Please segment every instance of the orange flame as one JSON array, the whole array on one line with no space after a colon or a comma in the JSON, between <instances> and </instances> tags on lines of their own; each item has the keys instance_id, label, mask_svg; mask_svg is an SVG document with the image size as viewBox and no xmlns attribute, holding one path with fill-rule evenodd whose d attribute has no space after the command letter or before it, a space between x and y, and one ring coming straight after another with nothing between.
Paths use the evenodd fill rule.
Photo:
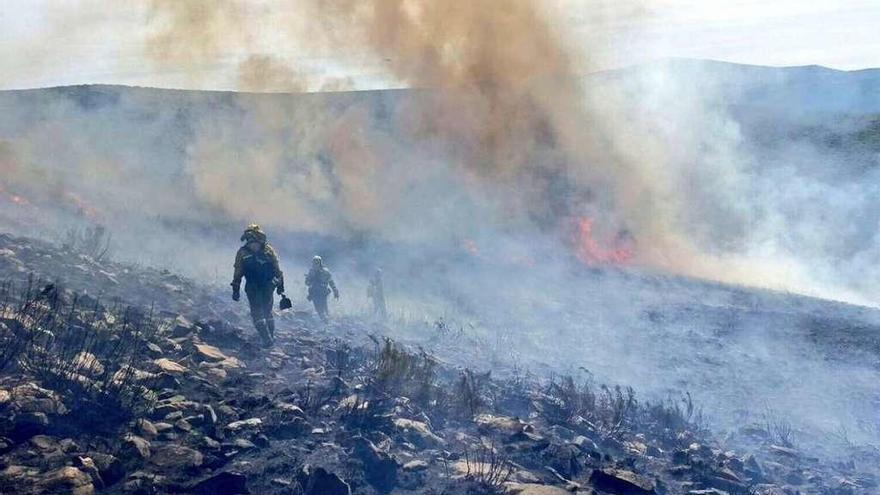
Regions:
<instances>
[{"instance_id":1,"label":"orange flame","mask_svg":"<svg viewBox=\"0 0 880 495\"><path fill-rule=\"evenodd\" d=\"M9 202L16 205L21 206L27 206L31 205L30 201L26 198L20 195L9 192L4 188L0 185L0 198L4 199Z\"/></svg>"},{"instance_id":2,"label":"orange flame","mask_svg":"<svg viewBox=\"0 0 880 495\"><path fill-rule=\"evenodd\" d=\"M634 256L634 248L631 236L625 232L621 232L613 239L606 243L601 243L596 240L594 233L593 220L587 216L576 219L576 229L574 237L574 255L583 263L589 265L598 265L613 264L618 265L630 263Z\"/></svg>"}]
</instances>

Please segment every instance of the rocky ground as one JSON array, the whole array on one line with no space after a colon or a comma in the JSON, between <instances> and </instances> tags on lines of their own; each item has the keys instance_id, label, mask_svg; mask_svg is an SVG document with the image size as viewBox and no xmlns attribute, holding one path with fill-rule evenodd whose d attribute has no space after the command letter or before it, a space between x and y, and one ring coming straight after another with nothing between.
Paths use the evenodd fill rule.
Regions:
<instances>
[{"instance_id":1,"label":"rocky ground","mask_svg":"<svg viewBox=\"0 0 880 495\"><path fill-rule=\"evenodd\" d=\"M453 366L430 354L383 337L382 325L342 316L325 325L304 310L278 313L278 339L273 349L261 350L241 305L233 305L223 294L167 272L102 261L39 241L0 234L0 383L0 494L72 493L323 494L501 494L546 495L570 493L723 495L728 494L867 494L880 492L875 478L861 464L821 462L789 445L784 423L743 431L757 446L749 452L729 450L701 424L698 409L685 394L679 402L651 403L638 400L633 391L562 377L535 376L515 369L496 376Z\"/></svg>"}]
</instances>

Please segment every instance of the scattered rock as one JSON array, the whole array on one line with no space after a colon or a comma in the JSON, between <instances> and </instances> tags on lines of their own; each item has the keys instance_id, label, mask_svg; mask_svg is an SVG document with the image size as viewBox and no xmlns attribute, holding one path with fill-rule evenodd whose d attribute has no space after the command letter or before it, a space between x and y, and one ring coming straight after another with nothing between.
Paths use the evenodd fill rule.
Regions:
<instances>
[{"instance_id":1,"label":"scattered rock","mask_svg":"<svg viewBox=\"0 0 880 495\"><path fill-rule=\"evenodd\" d=\"M431 447L444 445L445 441L431 431L427 424L422 422L402 418L398 418L393 421L394 426L410 441L423 447Z\"/></svg>"},{"instance_id":2,"label":"scattered rock","mask_svg":"<svg viewBox=\"0 0 880 495\"><path fill-rule=\"evenodd\" d=\"M153 342L146 343L147 352L153 357L160 357L163 355L163 351L161 347Z\"/></svg>"},{"instance_id":3,"label":"scattered rock","mask_svg":"<svg viewBox=\"0 0 880 495\"><path fill-rule=\"evenodd\" d=\"M193 333L194 329L194 324L182 315L178 315L172 323L171 333L172 337L179 338L188 336Z\"/></svg>"},{"instance_id":4,"label":"scattered rock","mask_svg":"<svg viewBox=\"0 0 880 495\"><path fill-rule=\"evenodd\" d=\"M420 460L415 460L405 463L402 467L403 471L415 472L427 470L429 468L429 464L427 462Z\"/></svg>"},{"instance_id":5,"label":"scattered rock","mask_svg":"<svg viewBox=\"0 0 880 495\"><path fill-rule=\"evenodd\" d=\"M121 460L113 455L95 452L87 454L94 462L102 479L106 486L113 485L122 479L125 475L125 469Z\"/></svg>"},{"instance_id":6,"label":"scattered rock","mask_svg":"<svg viewBox=\"0 0 880 495\"><path fill-rule=\"evenodd\" d=\"M124 447L123 452L128 456L136 457L142 459L147 459L151 457L150 442L143 438L132 434L129 434L124 437Z\"/></svg>"},{"instance_id":7,"label":"scattered rock","mask_svg":"<svg viewBox=\"0 0 880 495\"><path fill-rule=\"evenodd\" d=\"M151 462L160 467L173 468L192 468L201 466L204 461L204 456L200 452L185 446L173 444L167 444L157 448L151 457Z\"/></svg>"},{"instance_id":8,"label":"scattered rock","mask_svg":"<svg viewBox=\"0 0 880 495\"><path fill-rule=\"evenodd\" d=\"M513 495L570 495L570 491L558 487L546 485L534 484L512 483L505 484L506 493Z\"/></svg>"},{"instance_id":9,"label":"scattered rock","mask_svg":"<svg viewBox=\"0 0 880 495\"><path fill-rule=\"evenodd\" d=\"M94 494L95 490L90 476L76 468L71 466L66 466L46 474L38 484L39 488L48 493L63 493L73 495L90 495Z\"/></svg>"},{"instance_id":10,"label":"scattered rock","mask_svg":"<svg viewBox=\"0 0 880 495\"><path fill-rule=\"evenodd\" d=\"M249 430L258 430L262 428L263 423L260 418L248 418L250 419L235 421L230 423L226 425L226 430L235 433L242 431Z\"/></svg>"},{"instance_id":11,"label":"scattered rock","mask_svg":"<svg viewBox=\"0 0 880 495\"><path fill-rule=\"evenodd\" d=\"M87 352L81 352L73 358L73 363L80 372L84 372L88 376L94 377L102 375L105 369L103 365L100 363L95 355Z\"/></svg>"},{"instance_id":12,"label":"scattered rock","mask_svg":"<svg viewBox=\"0 0 880 495\"><path fill-rule=\"evenodd\" d=\"M517 418L501 416L497 416L489 414L480 414L474 418L474 421L481 430L494 432L510 436L516 435L523 432L526 424Z\"/></svg>"},{"instance_id":13,"label":"scattered rock","mask_svg":"<svg viewBox=\"0 0 880 495\"><path fill-rule=\"evenodd\" d=\"M162 358L152 361L157 366L159 370L173 375L186 373L189 370L184 366L179 364L166 358Z\"/></svg>"},{"instance_id":14,"label":"scattered rock","mask_svg":"<svg viewBox=\"0 0 880 495\"><path fill-rule=\"evenodd\" d=\"M159 433L157 429L154 424L150 421L146 419L141 419L137 421L137 429L141 436L147 439L155 439Z\"/></svg>"},{"instance_id":15,"label":"scattered rock","mask_svg":"<svg viewBox=\"0 0 880 495\"><path fill-rule=\"evenodd\" d=\"M194 346L198 354L202 359L206 359L212 361L222 361L227 359L230 357L225 354L218 348L207 344L195 344Z\"/></svg>"},{"instance_id":16,"label":"scattered rock","mask_svg":"<svg viewBox=\"0 0 880 495\"><path fill-rule=\"evenodd\" d=\"M105 485L96 464L94 460L88 457L77 456L74 460L74 465L89 476L95 488L99 490L103 489Z\"/></svg>"},{"instance_id":17,"label":"scattered rock","mask_svg":"<svg viewBox=\"0 0 880 495\"><path fill-rule=\"evenodd\" d=\"M66 414L67 410L56 393L40 387L33 383L27 383L13 388L11 394L11 399L15 404L18 410L22 412L36 412L48 415L61 415Z\"/></svg>"},{"instance_id":18,"label":"scattered rock","mask_svg":"<svg viewBox=\"0 0 880 495\"><path fill-rule=\"evenodd\" d=\"M616 495L656 495L656 491L652 482L629 471L614 469L605 469L601 470L594 470L589 481L596 489Z\"/></svg>"}]
</instances>

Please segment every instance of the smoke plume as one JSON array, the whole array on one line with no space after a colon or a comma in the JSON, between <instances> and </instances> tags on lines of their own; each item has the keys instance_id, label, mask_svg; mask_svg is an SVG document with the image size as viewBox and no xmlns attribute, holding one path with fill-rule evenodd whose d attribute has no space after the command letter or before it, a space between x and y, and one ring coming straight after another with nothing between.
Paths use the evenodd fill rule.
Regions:
<instances>
[{"instance_id":1,"label":"smoke plume","mask_svg":"<svg viewBox=\"0 0 880 495\"><path fill-rule=\"evenodd\" d=\"M279 165L279 151L270 143L226 166L214 151L223 144L213 124L194 147L190 167L203 195L230 198L231 186L256 193L252 201L242 201L228 208L242 208L241 218L256 214L254 203L277 190L285 211L302 211L301 198L335 198L343 226L368 230L396 224L394 214L405 201L400 192L415 189L428 177L452 173L444 179L507 220L535 219L542 229L559 227L558 222L592 209L603 208L605 226L611 230L642 219L628 213L646 206L634 200L644 193L636 175L628 170L628 162L609 153L607 131L596 122L602 120L589 109L579 77L591 68L591 60L576 60L547 13L531 1L519 0L502 3L483 1L451 6L441 2L357 1L340 1L285 5L310 25L279 26L285 38L297 40L295 46L323 53L331 47L363 47L403 86L426 89L422 96L394 109L389 128L375 128L366 108L349 107L339 116L299 109L282 115L277 108L260 108L253 112L253 124L264 127L262 136L284 135L281 146L305 158ZM193 66L222 46L227 53L243 50L255 30L252 16L231 14L245 9L243 2L227 1L215 6L158 1L153 4L164 22L149 50L160 63L183 59ZM242 90L284 87L287 91L303 89L293 70L281 65L279 55L250 55L238 68ZM316 166L302 163L322 158L332 173L318 180L309 191L283 186L285 175L295 169L311 177L323 177ZM316 133L296 134L289 132L289 122L309 119ZM283 7L269 17L280 23L290 19ZM383 187L393 175L392 187Z\"/></svg>"},{"instance_id":2,"label":"smoke plume","mask_svg":"<svg viewBox=\"0 0 880 495\"><path fill-rule=\"evenodd\" d=\"M616 89L585 87L582 75L595 69L591 59L573 55L591 50L573 50L547 9L530 0L504 2L478 1L461 4L401 0L286 2L255 14L241 1L181 3L156 0L153 5L161 24L149 50L157 62L199 67L219 53L249 53L259 30L255 19L269 20L283 48L321 54L352 50L382 66L402 86L426 90L422 97L393 108L389 127L376 128L369 111L355 104L334 115L325 108L282 110L276 107L248 109L248 123L261 129L259 145L233 154L224 149L223 133L239 130L212 123L199 132L188 163L200 197L241 220L255 217L289 228L327 228L392 234L414 229L398 213L425 207L426 177L465 192L466 203L493 224L525 226L564 238L586 218L600 237L613 240L623 233L635 243L630 262L692 276L804 291L812 284L802 268L785 257L749 252L747 245L727 250L695 243L693 227L713 223L728 211L708 218L687 217L695 202L688 189L694 185L711 190L727 186L724 177L707 177L703 171L680 170L682 145L704 150L706 143L673 142L656 129L621 110ZM307 84L285 60L296 56L283 52L250 54L239 64L239 89L301 91ZM289 122L307 120L315 131L293 132ZM717 169L736 176L735 166ZM730 131L720 128L722 141ZM333 219L316 223L316 216ZM230 196L242 199L229 205Z\"/></svg>"}]
</instances>

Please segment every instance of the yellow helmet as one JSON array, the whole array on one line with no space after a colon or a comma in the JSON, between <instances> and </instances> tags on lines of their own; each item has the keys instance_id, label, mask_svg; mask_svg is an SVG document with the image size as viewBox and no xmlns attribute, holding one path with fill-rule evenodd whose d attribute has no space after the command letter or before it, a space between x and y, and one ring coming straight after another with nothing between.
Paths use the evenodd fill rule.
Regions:
<instances>
[{"instance_id":1,"label":"yellow helmet","mask_svg":"<svg viewBox=\"0 0 880 495\"><path fill-rule=\"evenodd\" d=\"M242 235L240 240L248 242L252 241L256 241L261 243L265 243L267 239L266 234L262 231L260 226L256 223L252 223L247 227Z\"/></svg>"}]
</instances>

